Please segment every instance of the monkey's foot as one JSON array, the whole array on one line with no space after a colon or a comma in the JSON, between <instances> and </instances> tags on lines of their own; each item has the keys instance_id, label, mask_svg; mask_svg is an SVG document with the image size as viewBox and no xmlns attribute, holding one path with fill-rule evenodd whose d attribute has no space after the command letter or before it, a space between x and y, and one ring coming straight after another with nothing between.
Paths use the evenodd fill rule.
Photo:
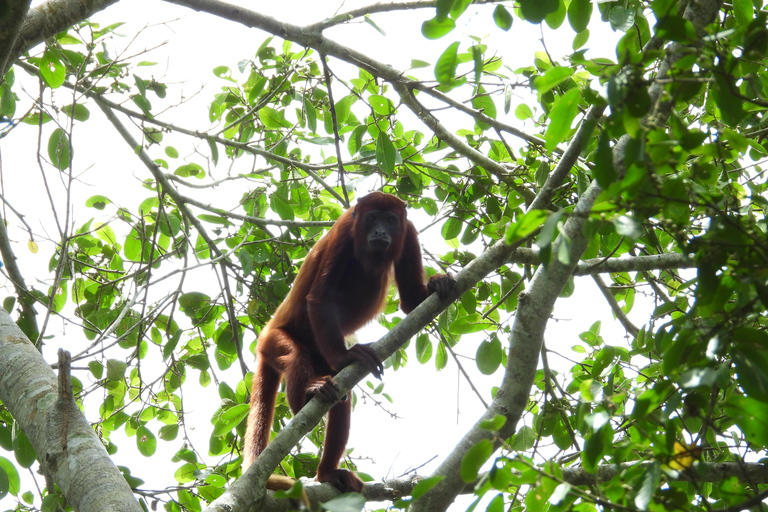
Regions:
<instances>
[{"instance_id":1,"label":"monkey's foot","mask_svg":"<svg viewBox=\"0 0 768 512\"><path fill-rule=\"evenodd\" d=\"M318 471L317 480L324 483L330 483L340 490L342 493L355 492L361 492L364 486L364 483L354 472L342 469L337 469L326 472L322 472Z\"/></svg>"}]
</instances>

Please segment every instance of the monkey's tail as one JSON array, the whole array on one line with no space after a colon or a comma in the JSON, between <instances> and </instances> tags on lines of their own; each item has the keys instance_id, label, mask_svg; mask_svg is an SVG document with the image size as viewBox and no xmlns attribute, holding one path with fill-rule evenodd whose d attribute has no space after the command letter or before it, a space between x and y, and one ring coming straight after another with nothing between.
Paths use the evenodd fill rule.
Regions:
<instances>
[{"instance_id":1,"label":"monkey's tail","mask_svg":"<svg viewBox=\"0 0 768 512\"><path fill-rule=\"evenodd\" d=\"M244 460L243 467L244 472L253 463L266 446L269 440L273 421L276 397L281 378L281 374L260 358L258 357L256 370L253 376L251 401L244 444L243 456Z\"/></svg>"}]
</instances>

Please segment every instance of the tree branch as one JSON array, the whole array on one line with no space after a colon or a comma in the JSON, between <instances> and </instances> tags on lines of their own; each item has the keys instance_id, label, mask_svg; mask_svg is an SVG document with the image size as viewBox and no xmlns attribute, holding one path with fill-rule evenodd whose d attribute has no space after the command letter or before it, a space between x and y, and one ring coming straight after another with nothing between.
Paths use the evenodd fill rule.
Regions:
<instances>
[{"instance_id":1,"label":"tree branch","mask_svg":"<svg viewBox=\"0 0 768 512\"><path fill-rule=\"evenodd\" d=\"M75 24L89 17L112 4L118 0L91 0L87 1L67 0L49 0L44 3L30 8L22 24L18 35L12 48L6 56L7 60L5 65L10 66L23 54L35 46L58 33L66 30Z\"/></svg>"},{"instance_id":2,"label":"tree branch","mask_svg":"<svg viewBox=\"0 0 768 512\"><path fill-rule=\"evenodd\" d=\"M57 377L38 351L4 309L0 308L0 399L34 447L44 472L52 477L72 507L82 512L97 512L108 510L119 512L141 512L141 508L122 474L111 461L102 443L73 400L60 397Z\"/></svg>"},{"instance_id":3,"label":"tree branch","mask_svg":"<svg viewBox=\"0 0 768 512\"><path fill-rule=\"evenodd\" d=\"M20 32L22 23L27 14L31 0L10 0L5 3L3 11L0 15L0 48L5 49L0 55L0 83L14 60L10 59L11 52L9 50L14 44Z\"/></svg>"}]
</instances>

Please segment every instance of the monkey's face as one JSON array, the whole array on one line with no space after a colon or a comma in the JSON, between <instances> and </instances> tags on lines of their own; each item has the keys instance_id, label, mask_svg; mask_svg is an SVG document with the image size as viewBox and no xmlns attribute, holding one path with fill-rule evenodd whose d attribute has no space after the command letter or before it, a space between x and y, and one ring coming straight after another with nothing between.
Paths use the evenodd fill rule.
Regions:
<instances>
[{"instance_id":1,"label":"monkey's face","mask_svg":"<svg viewBox=\"0 0 768 512\"><path fill-rule=\"evenodd\" d=\"M399 237L402 230L402 223L400 217L394 213L389 211L372 210L366 213L363 219L365 228L367 243L371 252L378 253L383 253L389 248L393 241Z\"/></svg>"}]
</instances>

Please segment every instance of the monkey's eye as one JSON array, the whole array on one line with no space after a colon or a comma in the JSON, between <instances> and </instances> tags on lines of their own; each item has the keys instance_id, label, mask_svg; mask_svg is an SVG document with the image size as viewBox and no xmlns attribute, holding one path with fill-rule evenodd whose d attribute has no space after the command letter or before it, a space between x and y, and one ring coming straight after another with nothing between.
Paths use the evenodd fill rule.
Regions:
<instances>
[{"instance_id":1,"label":"monkey's eye","mask_svg":"<svg viewBox=\"0 0 768 512\"><path fill-rule=\"evenodd\" d=\"M365 220L366 225L373 225L375 222L376 217L374 214L370 213L371 214L366 215Z\"/></svg>"},{"instance_id":2,"label":"monkey's eye","mask_svg":"<svg viewBox=\"0 0 768 512\"><path fill-rule=\"evenodd\" d=\"M396 216L392 215L390 216L388 216L387 221L390 225L395 225L398 223L398 219Z\"/></svg>"}]
</instances>

